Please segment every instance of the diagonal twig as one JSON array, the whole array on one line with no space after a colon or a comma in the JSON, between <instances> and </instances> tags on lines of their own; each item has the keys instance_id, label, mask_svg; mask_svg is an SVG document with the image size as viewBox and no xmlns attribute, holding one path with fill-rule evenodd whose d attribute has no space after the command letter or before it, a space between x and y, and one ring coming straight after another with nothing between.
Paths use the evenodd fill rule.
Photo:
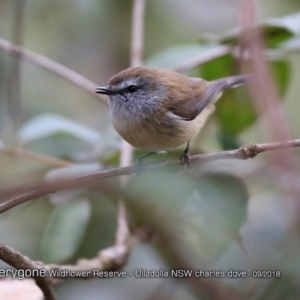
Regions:
<instances>
[{"instance_id":1,"label":"diagonal twig","mask_svg":"<svg viewBox=\"0 0 300 300\"><path fill-rule=\"evenodd\" d=\"M15 45L3 39L0 39L0 49L9 53L20 57L39 66L60 76L68 80L74 84L92 94L100 99L104 101L104 99L95 93L95 88L97 84L89 80L85 77L74 71L48 58L27 49L23 47Z\"/></svg>"},{"instance_id":2,"label":"diagonal twig","mask_svg":"<svg viewBox=\"0 0 300 300\"><path fill-rule=\"evenodd\" d=\"M42 266L32 261L26 256L15 250L1 243L0 244L0 259L2 260L11 266L17 269L28 270L33 270L42 269ZM53 287L52 288L51 278L42 276L33 276L36 283L40 288L44 294L45 300L55 300L56 298Z\"/></svg>"}]
</instances>

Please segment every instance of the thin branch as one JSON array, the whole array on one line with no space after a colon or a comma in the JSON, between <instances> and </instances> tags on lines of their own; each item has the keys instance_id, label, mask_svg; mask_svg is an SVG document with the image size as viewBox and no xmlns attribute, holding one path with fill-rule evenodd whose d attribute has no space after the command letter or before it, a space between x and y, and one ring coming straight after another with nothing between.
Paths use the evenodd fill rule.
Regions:
<instances>
[{"instance_id":1,"label":"thin branch","mask_svg":"<svg viewBox=\"0 0 300 300\"><path fill-rule=\"evenodd\" d=\"M69 80L69 81L92 94L102 100L105 101L102 97L95 93L95 88L97 84L89 80L83 76L72 70L52 60L41 55L24 48L20 46L15 45L3 39L0 39L0 49L9 53L20 57L39 66L60 76L65 79Z\"/></svg>"},{"instance_id":2,"label":"thin branch","mask_svg":"<svg viewBox=\"0 0 300 300\"><path fill-rule=\"evenodd\" d=\"M42 266L31 261L28 257L13 249L1 243L0 244L0 259L2 260L11 266L17 269L27 270L31 270L42 269ZM56 298L53 287L52 288L51 278L47 277L37 276L33 276L36 283L40 288L44 294L45 300L55 300Z\"/></svg>"},{"instance_id":3,"label":"thin branch","mask_svg":"<svg viewBox=\"0 0 300 300\"><path fill-rule=\"evenodd\" d=\"M291 138L291 134L286 114L281 104L279 93L271 72L270 68L264 54L264 44L263 35L261 31L258 27L254 26L257 20L256 16L257 10L256 0L249 0L247 1L238 1L240 16L240 20L244 33L241 37L241 41L244 46L250 53L249 67L255 80L249 82L250 90L254 103L259 114L263 114L266 121L262 127L264 133L267 138L273 140L286 140ZM271 165L276 166L278 170L276 175L278 179L278 188L286 195L288 200L284 202L286 206L291 212L291 219L299 225L299 219L300 209L298 181L297 177L292 175L298 173L299 169L295 163L295 157L286 153L279 154L275 152L270 157Z\"/></svg>"},{"instance_id":4,"label":"thin branch","mask_svg":"<svg viewBox=\"0 0 300 300\"><path fill-rule=\"evenodd\" d=\"M95 173L70 178L66 178L63 180L49 180L8 189L0 192L0 199L4 200L10 197L12 198L0 204L0 214L10 209L28 201L65 189L83 187L94 187L100 184L102 179L133 174L139 171L138 165L133 165L131 166L111 169ZM239 159L244 160L255 157L257 155L264 152L289 148L300 147L300 139L287 141L261 144L249 144L235 150L226 151L204 154L195 155L190 158L191 163L197 163L225 159ZM161 162L146 164L144 166L145 171L153 171L170 166L179 165L179 159L174 159L170 160L166 160ZM103 183L103 189L109 184L107 183Z\"/></svg>"},{"instance_id":5,"label":"thin branch","mask_svg":"<svg viewBox=\"0 0 300 300\"><path fill-rule=\"evenodd\" d=\"M130 165L132 162L133 147L124 140L122 138L121 143L120 160L120 167L122 167Z\"/></svg>"},{"instance_id":6,"label":"thin branch","mask_svg":"<svg viewBox=\"0 0 300 300\"><path fill-rule=\"evenodd\" d=\"M131 45L130 54L130 65L133 67L140 66L142 63L143 50L144 40L144 24L145 8L146 0L133 0L132 13ZM127 242L130 237L130 233L127 214L125 205L122 199L119 199L118 204L117 222L117 226L115 240L115 246L121 246ZM133 149L131 145L124 140L121 140L121 148L120 167L126 167L132 163ZM124 186L126 183L126 178L122 176L121 180L121 184Z\"/></svg>"},{"instance_id":7,"label":"thin branch","mask_svg":"<svg viewBox=\"0 0 300 300\"><path fill-rule=\"evenodd\" d=\"M130 62L131 67L134 67L142 65L142 61L144 40L144 22L145 12L146 0L133 0L132 5L132 13L131 36ZM133 148L126 141L122 140L121 145L121 149L120 166L123 167L130 165L132 161Z\"/></svg>"},{"instance_id":8,"label":"thin branch","mask_svg":"<svg viewBox=\"0 0 300 300\"><path fill-rule=\"evenodd\" d=\"M20 57L68 80L79 87L85 90L104 101L106 100L94 92L95 88L97 84L89 80L85 77L74 71L50 59L20 46L15 45L5 40L0 38L0 49L9 53ZM231 47L227 45L220 45L219 47L208 51L207 53L202 53L194 57L183 61L173 68L174 71L181 72L227 54L231 53ZM141 43L138 39L144 39L138 29L132 29L132 36L139 38L132 38L132 42L131 46L133 50L131 52L131 66L136 66L141 65L142 50ZM141 12L143 8L141 4L139 4L139 9L136 9L137 13ZM137 0L137 2L145 2L145 0Z\"/></svg>"},{"instance_id":9,"label":"thin branch","mask_svg":"<svg viewBox=\"0 0 300 300\"><path fill-rule=\"evenodd\" d=\"M114 246L119 246L121 247L127 243L130 238L131 234L130 233L128 218L125 205L123 199L120 199L118 202L117 222L117 226L116 230ZM127 252L128 256L129 252Z\"/></svg>"},{"instance_id":10,"label":"thin branch","mask_svg":"<svg viewBox=\"0 0 300 300\"><path fill-rule=\"evenodd\" d=\"M144 20L145 12L146 0L133 0L132 20L131 39L130 64L133 68L134 67L142 65L142 61L144 44Z\"/></svg>"},{"instance_id":11,"label":"thin branch","mask_svg":"<svg viewBox=\"0 0 300 300\"><path fill-rule=\"evenodd\" d=\"M144 240L145 235L136 232L136 235L127 237L127 233L120 232L120 240L115 242L113 246L99 251L97 257L90 259L81 259L74 265L46 265L41 262L35 262L18 252L0 243L0 258L10 265L18 269L44 269L48 271L46 278L36 276L34 279L43 292L46 300L53 300L55 297L52 286L68 278L74 278L74 272L76 272L76 277L85 279L96 277L98 273L94 270L103 271L113 271L121 269L126 263L130 252L135 244ZM96 181L99 188L99 179L120 175L131 174L139 170L136 165L122 168L104 171L74 178L67 178L63 181L48 181L25 187L32 189L31 191L5 202L1 204L0 212L16 206L22 203L63 189L82 186L87 187L93 187ZM300 139L283 142L261 144L249 144L235 150L199 155L195 155L190 158L193 163L219 159L239 159L246 160L264 152L289 148L300 147ZM211 295L212 299L220 299L221 295L224 299L239 299L240 295L237 294L232 290L212 280L208 281L198 278L191 277L190 279L194 285L199 287L206 292ZM193 269L174 249L170 243L169 248L173 256L177 257L176 263L173 267ZM144 165L147 171L167 166L179 164L179 160L168 160L158 163ZM112 194L115 189L107 183L102 183L102 188ZM119 228L128 228L126 217L119 218L126 223ZM168 244L168 238L163 238L164 242ZM119 197L118 192L115 196Z\"/></svg>"},{"instance_id":12,"label":"thin branch","mask_svg":"<svg viewBox=\"0 0 300 300\"><path fill-rule=\"evenodd\" d=\"M265 113L268 121L266 124L269 128L264 128L268 136L275 140L282 140L289 139L291 135L288 126L286 117L282 109L278 109L280 102L280 97L264 54L264 43L261 31L259 27L255 26L257 22L256 17L256 5L255 0L250 0L248 1L238 1L240 8L240 20L244 33L241 37L242 42L250 52L250 56L252 59L249 64L250 69L254 75L255 81L249 83L253 87L250 91L253 96L254 102L259 113Z\"/></svg>"}]
</instances>

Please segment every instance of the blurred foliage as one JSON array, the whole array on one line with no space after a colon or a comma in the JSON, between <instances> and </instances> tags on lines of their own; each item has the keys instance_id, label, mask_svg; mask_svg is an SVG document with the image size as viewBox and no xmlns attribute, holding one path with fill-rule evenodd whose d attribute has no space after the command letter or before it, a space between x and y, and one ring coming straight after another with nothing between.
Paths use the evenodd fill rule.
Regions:
<instances>
[{"instance_id":1,"label":"blurred foliage","mask_svg":"<svg viewBox=\"0 0 300 300\"><path fill-rule=\"evenodd\" d=\"M80 244L83 236L85 232L86 226L90 218L90 210L91 210L89 202L85 199L71 199L73 200L56 206L54 210L47 226L42 244L42 255L44 263L60 263L66 261L73 256Z\"/></svg>"},{"instance_id":2,"label":"blurred foliage","mask_svg":"<svg viewBox=\"0 0 300 300\"><path fill-rule=\"evenodd\" d=\"M296 299L300 289L298 281L300 268L297 258L300 246L298 228L291 231L291 213L284 204L289 199L278 186L276 174L268 160L259 157L249 162L219 161L215 163L193 164L188 173L177 167L154 173L131 176L128 186L122 191L115 182L114 198L97 190L89 191L78 189L63 191L49 196L50 203L39 200L32 204L21 206L2 215L0 221L1 241L34 259L50 262L73 262L82 257L94 257L99 250L109 246L113 243L116 224L116 202L120 196L126 198L133 226L148 227L154 236L151 244L136 246L125 270L143 269L147 270L177 268L180 259L195 269L236 270L280 270L282 277L255 281L253 299ZM116 167L119 161L120 138L112 127L105 103L57 76L26 62L22 63L21 95L23 123L17 131L12 130L7 89L13 79L8 77L12 58L0 49L0 189L42 179L56 179L99 171L105 168ZM38 2L27 0L24 34L24 46L67 66L99 84L105 84L112 75L128 66L130 39L131 2L114 0L64 1L43 0ZM154 0L148 2L146 17L145 65L167 68L173 68L194 57L204 56L225 44L236 44L240 34L239 30L232 30L237 9L227 1L217 0L206 1ZM300 60L291 56L300 51L300 12L299 2L277 0L269 3L259 23L265 38L266 58L284 105L296 117L287 119L299 133L298 103L300 68ZM244 87L226 91L218 103L213 119L195 140L192 147L199 150L198 143L208 151L236 148L246 141L259 142L261 138L258 125L259 117ZM167 279L127 278L119 280L69 282L58 289L59 299L117 299L152 299L203 299L190 286ZM187 72L191 75L211 80L239 73L238 61L228 54L209 61ZM0 1L0 37L10 41L14 26L12 1ZM73 166L62 168L56 164L47 164L34 157L9 155L7 148L16 147L73 162ZM227 277L219 281L246 293L252 283L250 279L231 279ZM182 150L175 149L162 156L155 156L150 159L155 161L179 157ZM268 16L277 7L276 18ZM143 154L138 149L134 154L135 158ZM159 287L163 284L164 292L159 292Z\"/></svg>"},{"instance_id":3,"label":"blurred foliage","mask_svg":"<svg viewBox=\"0 0 300 300\"><path fill-rule=\"evenodd\" d=\"M298 12L279 18L268 18L259 22L259 25L261 29L266 47L267 48L275 48L279 46L283 42L299 34L300 34L300 13ZM224 35L221 39L223 43L237 43L240 35L240 29L235 29Z\"/></svg>"},{"instance_id":4,"label":"blurred foliage","mask_svg":"<svg viewBox=\"0 0 300 300\"><path fill-rule=\"evenodd\" d=\"M210 265L222 256L237 237L240 228L246 220L248 195L246 187L240 179L228 174L207 172L203 173L198 171L191 176L183 177L173 173L146 174L138 178L132 178L128 186L129 194L127 202L137 224L143 227L145 226L160 236L159 242L161 251L166 254L164 258L167 262L172 260L169 247L179 248L184 260L189 260L191 266L195 268L205 265ZM176 266L176 262L171 262L170 266Z\"/></svg>"}]
</instances>

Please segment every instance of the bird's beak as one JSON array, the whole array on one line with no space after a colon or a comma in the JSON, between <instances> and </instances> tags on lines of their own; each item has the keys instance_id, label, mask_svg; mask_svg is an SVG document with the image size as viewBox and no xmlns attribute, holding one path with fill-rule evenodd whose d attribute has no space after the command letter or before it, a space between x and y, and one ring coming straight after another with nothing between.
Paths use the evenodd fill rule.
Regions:
<instances>
[{"instance_id":1,"label":"bird's beak","mask_svg":"<svg viewBox=\"0 0 300 300\"><path fill-rule=\"evenodd\" d=\"M97 87L95 90L96 93L101 94L109 95L113 94L113 91L107 87Z\"/></svg>"}]
</instances>

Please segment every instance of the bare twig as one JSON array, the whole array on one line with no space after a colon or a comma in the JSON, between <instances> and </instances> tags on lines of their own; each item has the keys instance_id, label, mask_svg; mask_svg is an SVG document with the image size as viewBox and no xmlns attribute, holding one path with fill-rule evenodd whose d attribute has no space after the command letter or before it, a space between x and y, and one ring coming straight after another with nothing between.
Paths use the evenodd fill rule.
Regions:
<instances>
[{"instance_id":1,"label":"bare twig","mask_svg":"<svg viewBox=\"0 0 300 300\"><path fill-rule=\"evenodd\" d=\"M89 80L83 76L68 68L54 61L39 54L33 52L20 46L15 45L3 39L0 39L0 48L2 50L20 57L56 74L63 78L68 80L79 87L87 91L100 99L104 101L104 99L95 93L95 88L97 84Z\"/></svg>"},{"instance_id":2,"label":"bare twig","mask_svg":"<svg viewBox=\"0 0 300 300\"><path fill-rule=\"evenodd\" d=\"M249 67L254 76L255 80L249 83L251 88L250 93L254 96L252 97L258 113L263 114L266 120L263 124L264 133L267 138L273 140L286 140L291 138L291 135L286 116L282 106L280 104L280 97L264 55L264 45L261 30L255 25L256 21L256 5L255 0L238 1L240 8L240 20L241 24L244 29L244 33L241 37L243 45L250 53L251 60L249 62ZM269 156L272 164L278 167L277 175L279 184L278 187L287 195L285 203L286 207L290 210L291 218L298 222L300 211L299 193L297 178L294 174L299 172L293 156L286 153L280 154L276 152Z\"/></svg>"},{"instance_id":3,"label":"bare twig","mask_svg":"<svg viewBox=\"0 0 300 300\"><path fill-rule=\"evenodd\" d=\"M131 45L130 58L130 63L131 67L141 66L142 62L144 40L144 20L145 6L146 0L133 0L132 13ZM125 205L122 199L119 199L118 204L118 210L117 227L115 239L115 245L121 246L126 243L130 236L130 233L127 215ZM131 164L132 160L133 152L132 146L128 144L125 140L121 140L121 148L120 167L125 167ZM121 184L124 185L126 184L126 178L122 176L121 180ZM127 251L127 256L129 253Z\"/></svg>"},{"instance_id":4,"label":"bare twig","mask_svg":"<svg viewBox=\"0 0 300 300\"><path fill-rule=\"evenodd\" d=\"M250 51L250 56L252 59L249 64L250 69L254 74L256 79L254 83L250 82L250 84L256 85L250 90L252 94L259 113L266 113L266 117L269 121L265 123L270 126L266 129L266 134L275 140L285 140L290 138L290 132L287 123L287 119L282 110L278 108L280 104L280 97L272 76L264 54L264 47L261 33L259 27L255 26L256 22L255 9L256 5L254 0L247 1L238 1L240 4L240 8L241 12L240 21L245 33L241 36L242 42Z\"/></svg>"},{"instance_id":5,"label":"bare twig","mask_svg":"<svg viewBox=\"0 0 300 300\"><path fill-rule=\"evenodd\" d=\"M130 61L131 68L142 65L143 48L144 40L144 19L146 0L133 0L132 5L132 14L131 37ZM122 167L130 165L132 161L132 157L133 149L126 141L122 140L121 147L121 151L120 166Z\"/></svg>"},{"instance_id":6,"label":"bare twig","mask_svg":"<svg viewBox=\"0 0 300 300\"><path fill-rule=\"evenodd\" d=\"M50 180L8 189L0 192L0 198L2 201L10 197L12 198L0 204L0 213L4 212L25 202L65 189L83 187L92 187L100 184L102 179L113 177L133 174L138 171L137 165L112 169L90 174L70 178L66 178L63 180ZM225 159L239 159L244 160L255 157L257 155L264 152L289 148L300 147L300 139L299 139L282 142L259 144L249 144L235 150L226 151L204 154L195 155L190 158L191 163L197 163ZM152 171L170 166L179 165L179 159L173 159L156 163L144 164L145 171ZM106 182L104 186L108 186Z\"/></svg>"},{"instance_id":7,"label":"bare twig","mask_svg":"<svg viewBox=\"0 0 300 300\"><path fill-rule=\"evenodd\" d=\"M12 249L0 243L0 258L12 266L18 269L44 269L48 271L48 277L35 277L37 285L42 289L46 300L56 299L51 286L68 278L90 278L97 277L98 271L113 271L121 269L126 263L130 252L136 242L143 241L143 237L139 234L132 236L122 232L123 228L128 229L127 218L123 216L118 220L126 223L119 224L118 235L115 244L109 248L101 250L95 258L89 260L85 259L80 260L74 265L46 265L41 262L36 262L32 261L27 257ZM80 187L92 187L97 183L99 189L99 179L128 174L131 174L137 171L137 166L130 166L77 177L75 178L67 178L63 181L51 181L43 182L30 186L25 186L32 191L20 195L4 203L0 207L0 212L2 212L32 199L67 188ZM192 156L190 161L194 163L219 159L244 159L252 158L261 153L269 151L296 147L300 147L300 139L283 142L261 144L249 144L235 150ZM210 295L214 299L220 299L221 295L225 299L240 299L240 295L231 289L212 280L209 281L198 278L191 277L189 280L196 286ZM175 268L192 268L172 246L172 244L168 244L168 246L177 263L172 266ZM179 164L179 160L168 160L158 163L145 165L145 170L151 170L177 164ZM110 188L108 183L104 183L101 188L105 189L112 195L114 188ZM163 242L168 243L168 238L164 237ZM118 193L114 196L119 197ZM123 211L119 210L119 214Z\"/></svg>"},{"instance_id":8,"label":"bare twig","mask_svg":"<svg viewBox=\"0 0 300 300\"><path fill-rule=\"evenodd\" d=\"M144 19L146 0L133 0L132 20L131 39L131 43L130 64L133 68L134 67L142 65L143 50L144 44Z\"/></svg>"},{"instance_id":9,"label":"bare twig","mask_svg":"<svg viewBox=\"0 0 300 300\"><path fill-rule=\"evenodd\" d=\"M0 38L0 48L2 50L20 57L39 66L60 76L68 80L79 87L85 90L104 101L105 101L102 97L95 93L94 90L97 84L89 80L83 76L68 68L52 60L25 48L14 44ZM181 72L216 58L231 53L231 47L227 45L222 45L215 49L210 50L206 53L202 53L197 56L190 59L190 58L180 63L172 69L175 71ZM131 35L139 37L132 40L131 66L136 66L141 65L142 49L141 44L138 39L144 39L140 31L134 28ZM139 4L139 9L135 8L136 13L141 13L144 9L143 5ZM140 2L145 2L144 0Z\"/></svg>"},{"instance_id":10,"label":"bare twig","mask_svg":"<svg viewBox=\"0 0 300 300\"><path fill-rule=\"evenodd\" d=\"M32 261L27 257L23 255L19 252L1 243L0 244L0 259L2 260L11 266L17 269L27 270L31 270L42 269L42 266ZM39 286L43 293L46 300L55 300L56 298L51 282L51 278L47 277L37 276L33 276L37 285Z\"/></svg>"},{"instance_id":11,"label":"bare twig","mask_svg":"<svg viewBox=\"0 0 300 300\"><path fill-rule=\"evenodd\" d=\"M140 66L142 63L143 50L144 38L144 20L145 6L146 0L133 0L132 9L132 14L131 37L130 61L131 68L132 67ZM126 141L122 140L121 145L121 151L120 166L122 167L130 165L132 161L132 156L133 150L132 146L127 143Z\"/></svg>"}]
</instances>

